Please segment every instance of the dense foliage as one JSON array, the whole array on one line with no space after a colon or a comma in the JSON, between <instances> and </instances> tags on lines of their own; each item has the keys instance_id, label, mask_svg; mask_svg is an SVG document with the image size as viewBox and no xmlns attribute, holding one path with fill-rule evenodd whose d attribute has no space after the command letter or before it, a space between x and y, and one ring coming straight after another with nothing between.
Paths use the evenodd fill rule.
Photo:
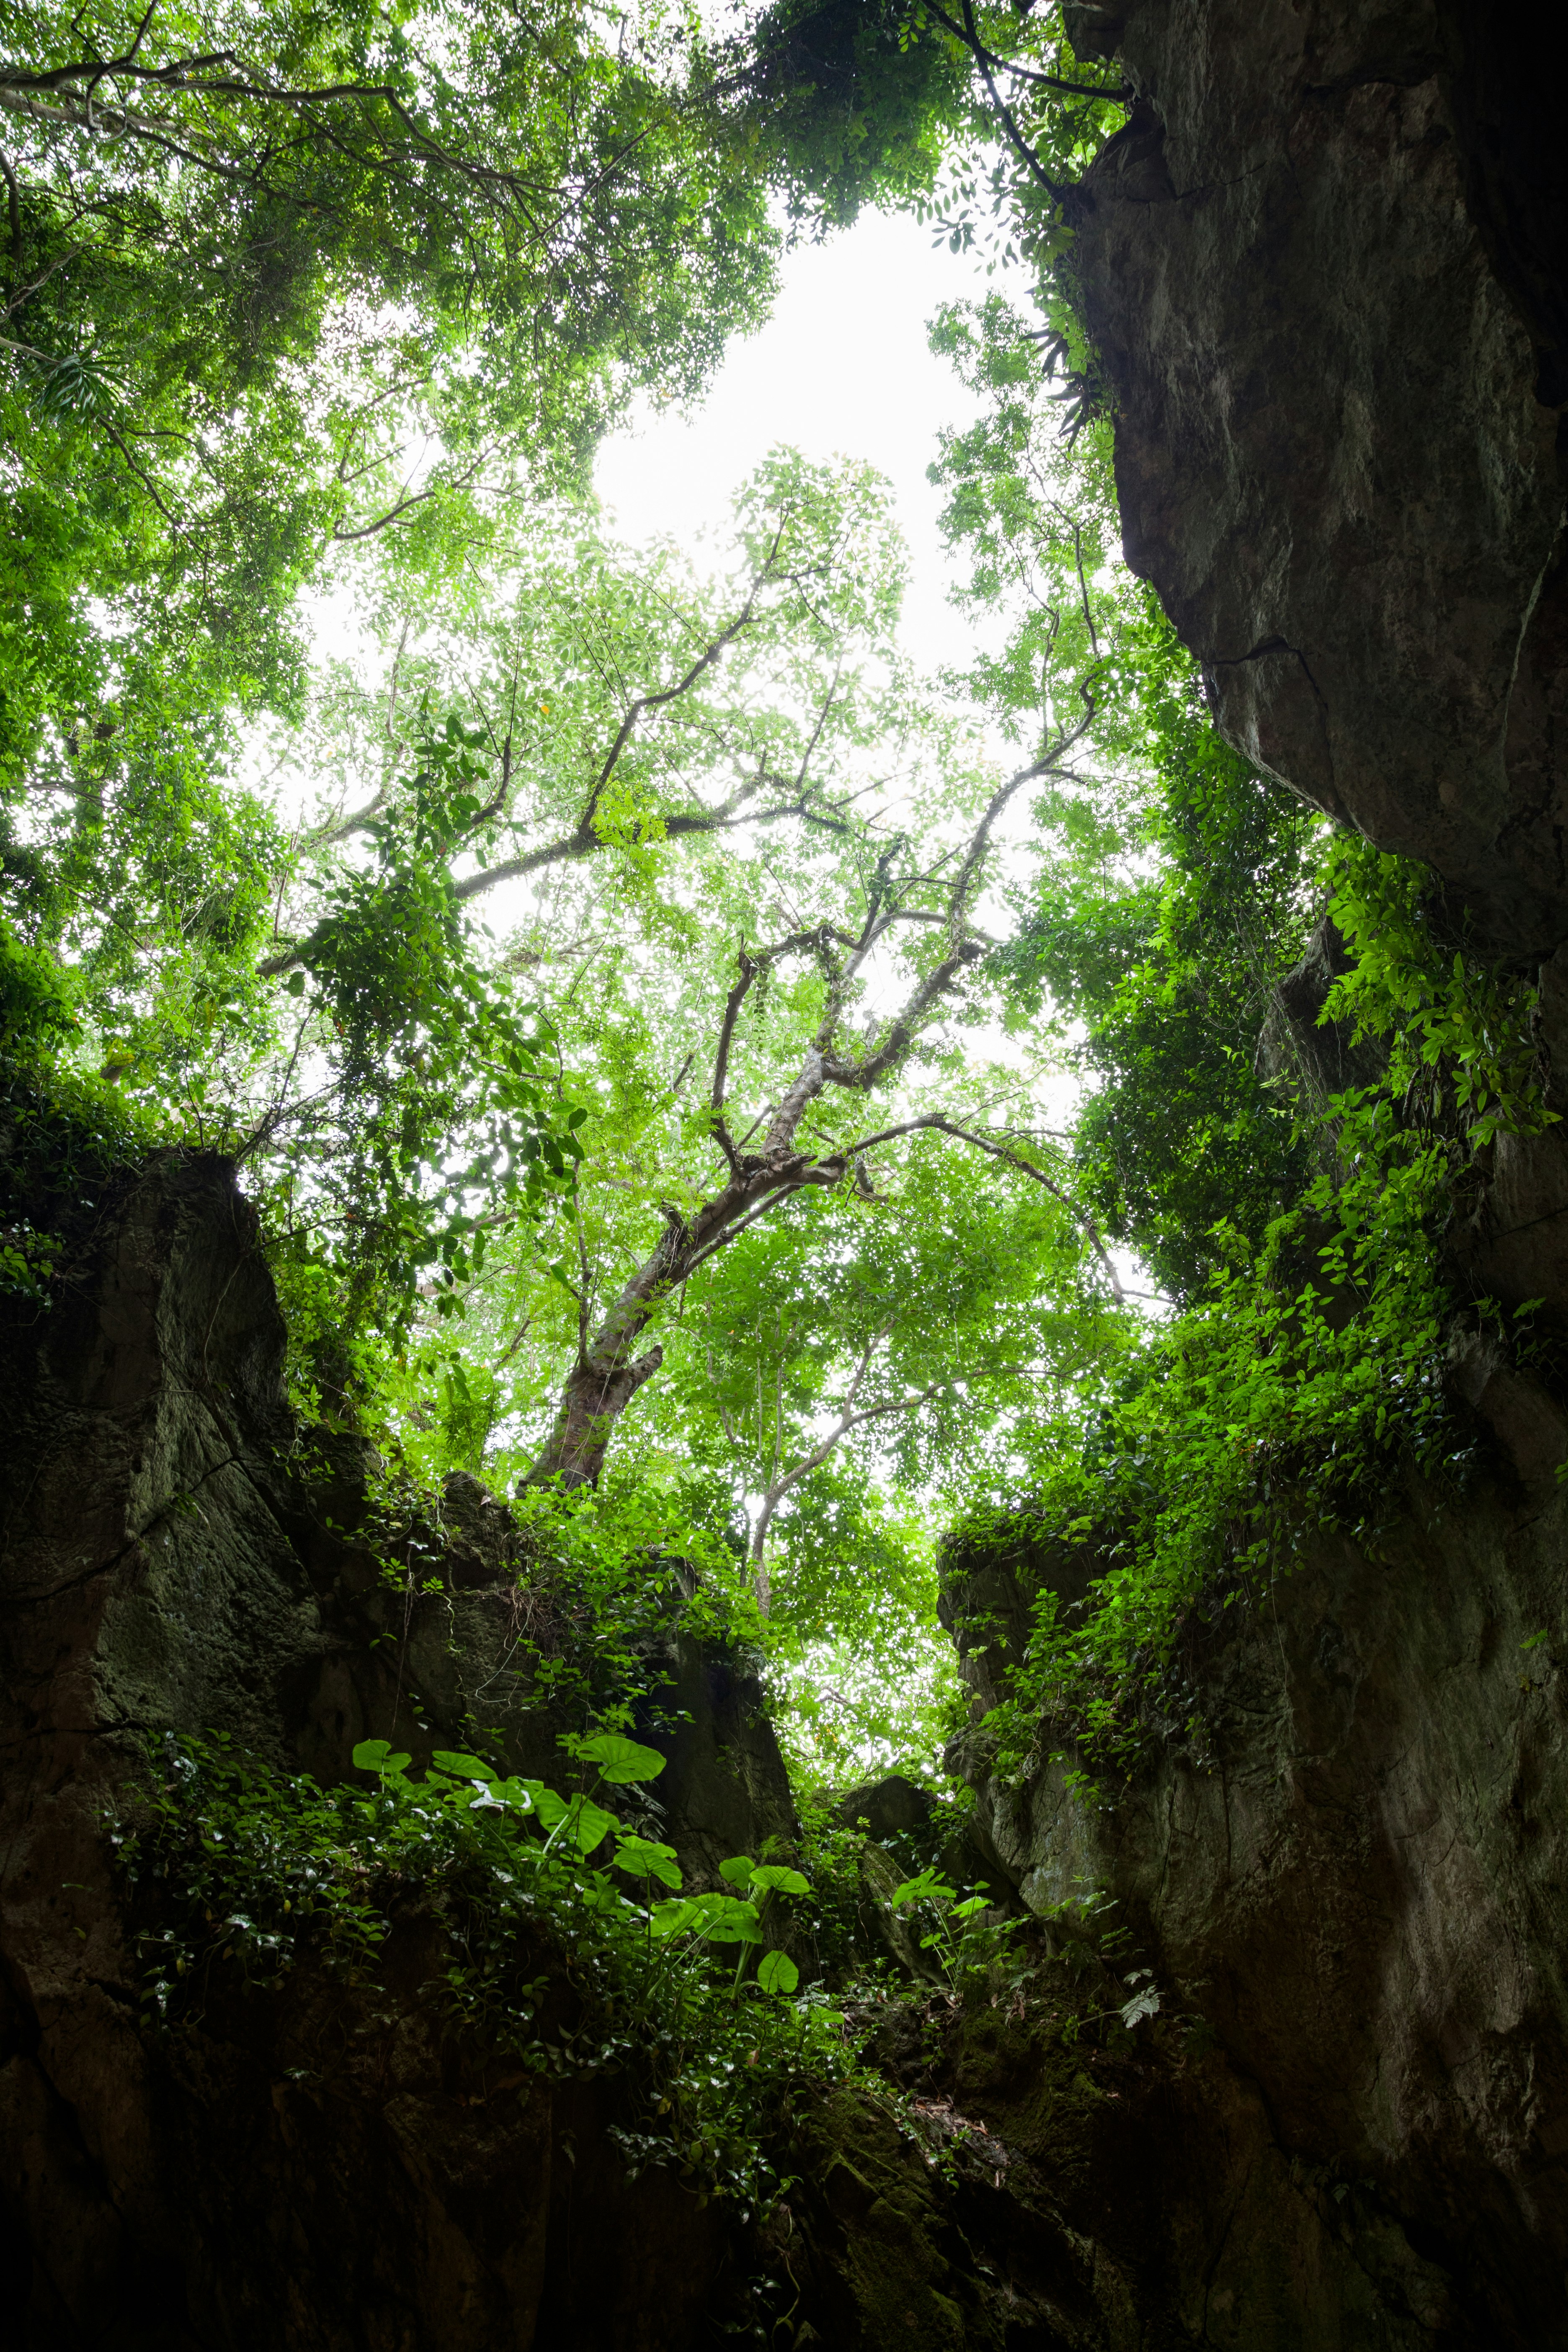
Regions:
<instances>
[{"instance_id":1,"label":"dense foliage","mask_svg":"<svg viewBox=\"0 0 1568 2352\"><path fill-rule=\"evenodd\" d=\"M842 2080L853 2070L837 2012L819 1992L800 1991L797 1964L763 1934L810 1885L789 1863L740 1856L726 1861L720 1891L685 1895L673 1848L627 1827L582 1786L564 1798L541 1781L503 1774L479 1756L441 1751L422 1780L408 1778L409 1756L372 1741L354 1752L366 1785L323 1792L306 1778L283 1778L220 1742L166 1738L138 1822L113 1832L124 1877L142 1905L146 2005L160 2021L197 2014L220 1962L254 1988L278 1990L297 1967L322 1970L342 1989L375 1991L384 1948L410 1920L434 1926L441 1944L440 1995L450 2033L542 2077L608 2076L623 2092L613 2133L633 2175L649 2161L670 2165L704 2191L734 2200L743 2220L775 2189L763 2147L778 2136L792 2091ZM610 1798L657 1778L665 1759L621 1735L603 1734L572 1743L574 1772Z\"/></svg>"},{"instance_id":2,"label":"dense foliage","mask_svg":"<svg viewBox=\"0 0 1568 2352\"><path fill-rule=\"evenodd\" d=\"M0 1269L33 1313L58 1285L49 1172L178 1142L231 1153L258 1203L286 1312L300 1427L373 1433L394 1489L479 1474L574 1568L580 1654L620 1642L628 1590L685 1562L710 1622L758 1645L802 1781L931 1761L957 1722L952 1651L936 1625L936 1531L1012 1541L1021 1519L1093 1559L1089 1606L1068 1613L1050 1590L988 1751L1008 1767L1071 1733L1090 1766L1130 1761L1151 1714L1184 1720L1184 1643L1195 1615L1253 1591L1324 1525L1367 1531L1402 1467L1452 1468L1467 1446L1441 1377L1458 1289L1441 1236L1496 1134L1544 1120L1523 981L1492 968L1423 874L1331 832L1214 734L1191 664L1119 554L1108 416L1074 311L1068 189L1125 111L1111 76L1073 58L1058 10L782 0L719 40L693 12L437 1L410 8L13 10L0 85L6 198L0 414L11 528L0 578L0 1025L12 1186ZM765 306L786 235L827 235L869 201L896 202L1017 270L1025 295L944 312L933 332L981 412L940 448L948 537L971 567L947 676L912 677L897 633L907 558L870 467L763 452L714 564L617 541L585 486L594 437L637 388L684 398ZM363 1958L412 1888L468 1924L552 1907L657 2040L668 2005L729 2034L702 1954L647 1963L652 1908L532 1833L484 1771L414 1790L386 1767L374 1796L276 1787L194 1750L169 1769L252 1828L256 1880L295 1888L328 1953ZM184 1809L159 1834L227 1921L237 1895ZM233 1950L282 1950L252 1906Z\"/></svg>"},{"instance_id":3,"label":"dense foliage","mask_svg":"<svg viewBox=\"0 0 1568 2352\"><path fill-rule=\"evenodd\" d=\"M1081 688L1099 701L1099 771L1059 784L1037 807L1044 831L1037 874L1016 888L1016 927L994 959L1035 1031L1052 1024L1085 1081L1072 1126L1071 1166L1082 1197L1161 1283L1152 1320L1123 1327L1056 1423L1035 1426L1029 1474L963 1516L963 1555L1063 1542L1089 1564L1086 1598L1069 1604L1047 1574L1005 1705L980 1735L980 1753L1017 1772L1063 1738L1076 1744L1077 1770L1132 1767L1151 1729L1205 1744L1191 1674L1197 1633L1220 1610L1255 1596L1325 1529L1375 1541L1408 1474L1460 1475L1475 1442L1445 1374L1456 1319L1479 1313L1512 1343L1532 1345L1516 1316L1467 1298L1461 1263L1443 1244L1476 1205L1483 1156L1500 1129L1528 1135L1547 1124L1527 981L1489 959L1423 869L1331 831L1222 742L1209 725L1191 667L1148 598L1114 563L1106 424L1092 420L1069 439L1044 416L1027 323L995 300L941 322L940 337L989 402L982 422L944 451L951 534L973 554L970 602L1009 624L970 682L1005 725L1033 712L1042 648L1076 664Z\"/></svg>"}]
</instances>

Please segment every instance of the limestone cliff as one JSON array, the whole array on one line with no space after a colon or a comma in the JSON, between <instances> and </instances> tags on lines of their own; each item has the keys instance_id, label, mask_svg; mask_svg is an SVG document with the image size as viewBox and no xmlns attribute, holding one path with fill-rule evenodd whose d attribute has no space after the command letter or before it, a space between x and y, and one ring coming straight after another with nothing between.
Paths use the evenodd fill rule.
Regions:
<instances>
[{"instance_id":1,"label":"limestone cliff","mask_svg":"<svg viewBox=\"0 0 1568 2352\"><path fill-rule=\"evenodd\" d=\"M517 1543L507 1515L471 1480L452 1480L438 1523L405 1530L410 1573L393 1583L357 1523L364 1507L363 1446L298 1430L281 1398L283 1327L249 1211L226 1162L173 1152L139 1170L81 1183L39 1211L65 1251L51 1305L13 1300L0 1340L0 2294L5 2339L35 2352L189 2352L189 2347L481 2347L680 2342L722 2267L724 2235L667 2173L627 2183L604 2134L614 2088L514 2076L504 2098L457 2053L422 1985L433 1969L414 1920L392 1954L385 2005L306 1976L283 1998L216 1993L190 2032L170 2038L151 2031L104 1826L142 1763L146 1732L216 1730L274 1763L338 1780L358 1738L393 1737L421 1758L476 1723L501 1730L518 1768L556 1777L555 1721L532 1702L519 1651ZM775 1742L741 1663L671 1634L647 1679L666 1693L667 1828L694 1885L709 1883L717 1860L791 1824L791 1800ZM592 2237L573 2227L578 2197L600 2215Z\"/></svg>"},{"instance_id":2,"label":"limestone cliff","mask_svg":"<svg viewBox=\"0 0 1568 2352\"><path fill-rule=\"evenodd\" d=\"M1097 159L1077 202L1074 274L1111 406L1125 550L1202 664L1218 725L1242 751L1383 845L1433 864L1508 950L1547 951L1568 933L1568 571L1563 568L1560 420L1568 388L1568 152L1556 121L1539 12L1484 8L1477 0L1134 0L1067 10L1079 53L1115 58L1136 97L1127 127Z\"/></svg>"},{"instance_id":3,"label":"limestone cliff","mask_svg":"<svg viewBox=\"0 0 1568 2352\"><path fill-rule=\"evenodd\" d=\"M310 1964L254 1990L219 1969L169 2031L156 2026L105 1826L140 1771L146 1731L220 1729L254 1753L333 1780L361 1736L394 1736L418 1752L493 1726L521 1766L549 1769L556 1730L514 1657L518 1608L542 1604L508 1513L470 1479L450 1481L439 1518L402 1531L418 1573L390 1585L364 1524L364 1452L352 1438L306 1444L279 1393L282 1329L251 1216L223 1162L172 1153L50 1208L65 1255L53 1305L19 1304L5 1331L0 1834L0 2293L21 2352L692 2352L739 2326L857 2352L1108 2352L1205 2344L1268 2352L1352 2342L1423 2352L1454 2312L1454 2286L1368 2179L1308 2153L1281 2129L1249 2061L1178 2018L1112 2048L1100 2029L1130 1990L1088 1945L1026 1939L991 1998L962 2007L929 1984L913 2005L868 2000L855 2022L902 2113L860 2090L803 2106L782 2161L795 2181L763 2232L749 2232L658 2166L631 2179L615 2143L617 2076L540 2077L454 2031L437 1997L440 1948L417 1907L397 1924L369 1991ZM657 1660L670 1723L642 1727L669 1750L667 1827L693 1883L790 1816L776 1747L739 1662L674 1637ZM846 1799L897 1850L930 1810L897 1788ZM873 1924L903 1865L868 1846L863 1906ZM906 1930L892 1950L923 1965Z\"/></svg>"},{"instance_id":4,"label":"limestone cliff","mask_svg":"<svg viewBox=\"0 0 1568 2352\"><path fill-rule=\"evenodd\" d=\"M1071 1794L1062 1764L1041 1763L1016 1786L991 1780L979 1744L965 1754L994 1852L1032 1908L1046 1914L1086 1885L1112 1894L1173 2006L1207 2021L1240 2079L1257 2093L1277 2146L1301 2165L1331 2168L1372 2191L1389 2233L1428 2265L1430 2344L1568 2343L1563 2282L1568 2261L1568 1507L1553 1475L1568 1439L1568 1417L1529 1381L1478 1360L1460 1366L1515 1455L1456 1492L1411 1484L1376 1549L1323 1541L1258 1601L1190 1626L1184 1668L1201 1733L1176 1720L1158 1727L1154 1760L1089 1803ZM948 1600L974 1688L988 1702L1026 1630L1028 1596L1044 1581L1072 1596L1067 1556L1027 1545L1018 1558L952 1558ZM1302 2342L1351 2341L1329 2330Z\"/></svg>"},{"instance_id":5,"label":"limestone cliff","mask_svg":"<svg viewBox=\"0 0 1568 2352\"><path fill-rule=\"evenodd\" d=\"M1568 177L1534 16L1446 0L1122 0L1067 9L1076 47L1121 67L1134 103L1078 194L1071 270L1111 417L1126 551L1201 663L1217 723L1238 747L1324 810L1437 870L1501 954L1541 976L1540 1034L1555 1108L1568 1103L1559 943L1568 932L1568 606L1561 421L1568 389ZM993 1778L983 1730L953 1756L974 1782L994 1860L1042 1915L1089 1885L1123 1904L1146 1958L1180 2008L1206 2021L1294 2164L1360 2183L1384 2221L1379 2316L1316 2302L1298 2269L1295 2335L1260 2313L1206 2314L1195 2341L1337 2346L1408 2338L1430 2345L1568 2344L1568 1507L1557 1476L1568 1443L1561 1387L1473 1334L1456 1341L1449 1379L1476 1417L1468 1481L1389 1495L1377 1544L1320 1541L1259 1600L1192 1622L1185 1634L1190 1717L1152 1726L1154 1759L1088 1801L1059 1760L1060 1726L1019 1784ZM1567 1310L1568 1156L1556 1131L1498 1142L1453 1247L1477 1293ZM1077 1603L1094 1566L1020 1524L1016 1546L950 1555L947 1607L978 1700L992 1704L1042 1584ZM1280 1018L1343 1085L1348 1041L1315 1028L1334 947L1322 938L1280 992Z\"/></svg>"}]
</instances>

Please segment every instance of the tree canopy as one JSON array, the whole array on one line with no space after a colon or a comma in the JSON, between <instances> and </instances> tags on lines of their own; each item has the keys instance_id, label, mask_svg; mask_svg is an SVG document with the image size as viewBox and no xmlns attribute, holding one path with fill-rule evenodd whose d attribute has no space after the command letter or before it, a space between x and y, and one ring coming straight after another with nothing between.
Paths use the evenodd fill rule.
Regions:
<instances>
[{"instance_id":1,"label":"tree canopy","mask_svg":"<svg viewBox=\"0 0 1568 2352\"><path fill-rule=\"evenodd\" d=\"M694 11L449 0L404 8L103 5L12 9L0 70L0 428L9 526L0 572L0 1031L12 1167L72 1119L124 1152L179 1142L231 1153L258 1204L288 1316L301 1425L367 1430L397 1477L482 1475L566 1556L686 1560L769 1658L814 1770L931 1755L955 1719L934 1602L940 1532L1037 1524L1101 1561L1095 1608L1070 1624L1044 1595L1027 1687L1118 1755L1195 1598L1277 1559L1285 1508L1342 1517L1397 1444L1441 1457L1439 1200L1500 1127L1541 1120L1524 987L1489 967L1422 877L1331 832L1214 734L1191 664L1119 552L1107 407L1072 297L1071 186L1125 112L1113 75L1072 55L1058 10L782 0L719 37ZM948 243L986 250L1016 293L941 314L932 335L981 407L938 451L949 541L969 564L943 677L912 676L897 635L907 558L874 468L760 451L718 564L616 538L588 484L595 439L637 391L681 401L765 311L788 239L837 233L868 201L909 206ZM1325 1013L1363 1047L1361 1085L1329 1102L1308 1084L1281 993L1329 908L1335 925ZM0 1256L11 1293L47 1308L52 1260L18 1195ZM310 619L326 597L353 620L351 653L318 652Z\"/></svg>"}]
</instances>

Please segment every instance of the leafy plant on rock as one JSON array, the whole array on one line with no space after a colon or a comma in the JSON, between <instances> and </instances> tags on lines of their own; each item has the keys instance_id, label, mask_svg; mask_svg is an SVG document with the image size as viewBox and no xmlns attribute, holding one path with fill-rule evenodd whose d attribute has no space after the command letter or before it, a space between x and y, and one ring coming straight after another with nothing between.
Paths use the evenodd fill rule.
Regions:
<instances>
[{"instance_id":1,"label":"leafy plant on rock","mask_svg":"<svg viewBox=\"0 0 1568 2352\"><path fill-rule=\"evenodd\" d=\"M437 1925L444 1956L439 1979L448 2030L542 2075L613 2074L624 2091L616 2136L633 2170L649 2161L677 2166L706 2193L733 2198L744 2216L777 2191L768 2143L793 2093L852 2073L837 2012L782 1949L764 1949L754 1974L747 1968L771 1907L808 1889L799 1871L739 1857L725 1864L723 1887L687 1895L673 1848L623 1823L600 1794L642 1787L665 1768L661 1754L616 1732L572 1738L567 1749L586 1785L563 1793L464 1751L438 1751L422 1781L409 1776L410 1757L381 1739L361 1743L353 1761L373 1785L323 1790L305 1776L279 1774L222 1740L168 1737L153 1750L154 1778L136 1818L111 1830L136 1911L148 2013L170 2031L199 2026L218 1970L230 1971L254 1992L281 1992L294 1970L318 1968L370 1992L402 1923L418 1916Z\"/></svg>"}]
</instances>

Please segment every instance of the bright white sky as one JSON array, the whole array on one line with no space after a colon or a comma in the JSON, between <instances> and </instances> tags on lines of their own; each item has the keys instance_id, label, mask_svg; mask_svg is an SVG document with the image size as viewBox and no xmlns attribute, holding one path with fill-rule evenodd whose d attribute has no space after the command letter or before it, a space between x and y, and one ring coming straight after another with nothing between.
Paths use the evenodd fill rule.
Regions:
<instances>
[{"instance_id":1,"label":"bright white sky","mask_svg":"<svg viewBox=\"0 0 1568 2352\"><path fill-rule=\"evenodd\" d=\"M951 579L936 524L942 498L926 478L941 426L969 423L976 410L951 367L927 349L926 321L943 301L982 298L998 286L973 257L953 256L910 217L868 214L825 246L803 247L785 257L781 292L769 322L750 340L731 345L701 409L688 416L646 409L632 428L609 438L599 454L595 480L624 536L633 541L665 533L690 551L700 529L726 522L731 494L775 444L789 444L815 460L839 456L868 459L890 479L912 562L903 635L906 649L922 669L934 670L962 648L961 625L944 603Z\"/></svg>"}]
</instances>

